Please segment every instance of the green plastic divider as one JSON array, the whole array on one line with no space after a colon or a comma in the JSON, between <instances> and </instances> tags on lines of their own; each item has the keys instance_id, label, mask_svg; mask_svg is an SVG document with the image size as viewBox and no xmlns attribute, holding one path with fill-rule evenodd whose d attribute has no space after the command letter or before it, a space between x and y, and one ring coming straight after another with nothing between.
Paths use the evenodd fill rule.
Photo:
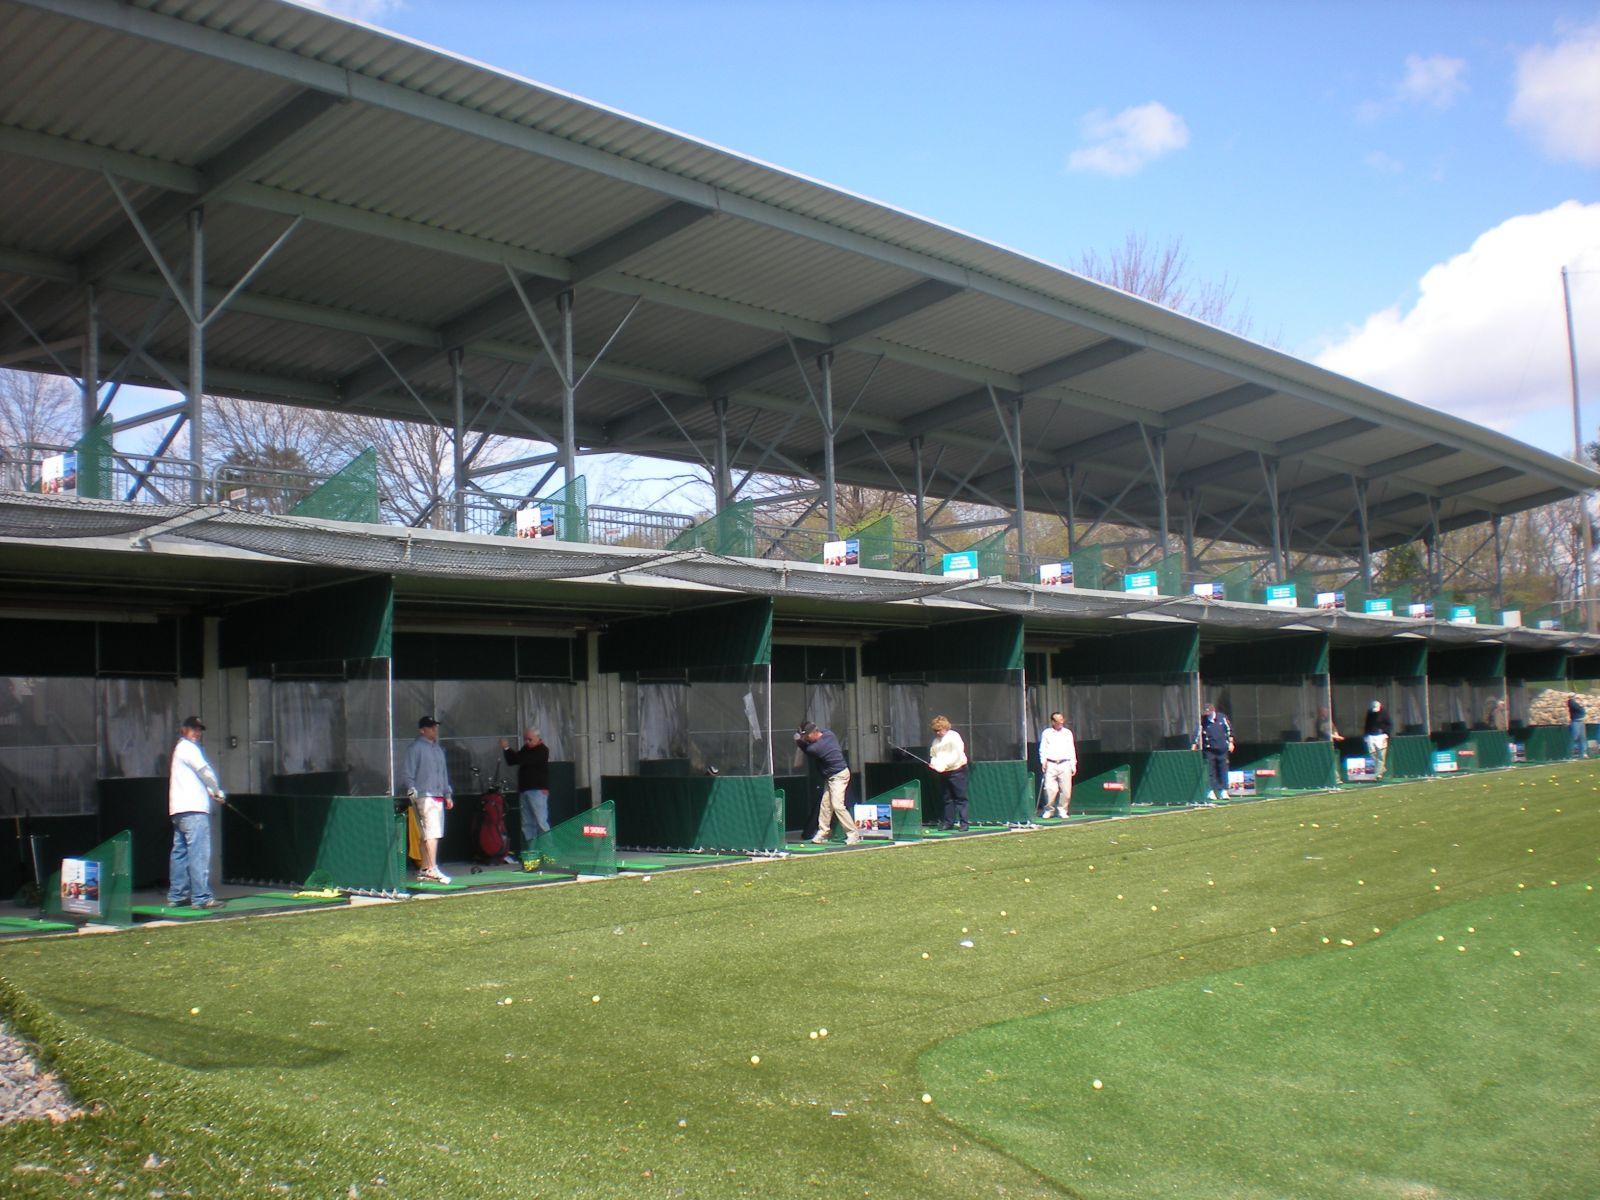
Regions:
<instances>
[{"instance_id":1,"label":"green plastic divider","mask_svg":"<svg viewBox=\"0 0 1600 1200\"><path fill-rule=\"evenodd\" d=\"M1571 757L1571 736L1568 726L1546 726L1528 727L1523 740L1527 759L1528 763L1565 761Z\"/></svg>"},{"instance_id":2,"label":"green plastic divider","mask_svg":"<svg viewBox=\"0 0 1600 1200\"><path fill-rule=\"evenodd\" d=\"M115 499L110 493L113 485L112 423L108 420L96 425L84 434L66 454L74 461L72 484L72 494L85 498L102 499ZM28 483L27 490L33 492L43 492L43 478Z\"/></svg>"},{"instance_id":3,"label":"green plastic divider","mask_svg":"<svg viewBox=\"0 0 1600 1200\"><path fill-rule=\"evenodd\" d=\"M244 817L230 810L223 811L224 837L223 875L225 880L261 884L303 884L316 872L334 888L373 891L396 891L405 885L406 824L403 812L396 813L395 801L389 796L289 796L234 794L230 802Z\"/></svg>"},{"instance_id":4,"label":"green plastic divider","mask_svg":"<svg viewBox=\"0 0 1600 1200\"><path fill-rule=\"evenodd\" d=\"M376 449L368 447L337 472L294 505L287 515L374 524L381 523Z\"/></svg>"},{"instance_id":5,"label":"green plastic divider","mask_svg":"<svg viewBox=\"0 0 1600 1200\"><path fill-rule=\"evenodd\" d=\"M880 806L888 812L888 837L878 836L875 840L898 842L921 840L922 836L922 786L919 780L911 779L872 797L861 803ZM835 822L830 835L830 843L843 843L848 835L841 824ZM863 839L872 840L872 834L863 831Z\"/></svg>"},{"instance_id":6,"label":"green plastic divider","mask_svg":"<svg viewBox=\"0 0 1600 1200\"><path fill-rule=\"evenodd\" d=\"M85 853L63 859L60 868L52 873L42 895L42 916L107 925L128 925L132 923L131 892L132 835L125 829Z\"/></svg>"},{"instance_id":7,"label":"green plastic divider","mask_svg":"<svg viewBox=\"0 0 1600 1200\"><path fill-rule=\"evenodd\" d=\"M614 802L608 800L556 825L537 838L535 850L541 869L561 871L585 875L608 876L617 874L616 833L616 815Z\"/></svg>"},{"instance_id":8,"label":"green plastic divider","mask_svg":"<svg viewBox=\"0 0 1600 1200\"><path fill-rule=\"evenodd\" d=\"M1074 780L1069 812L1073 814L1112 814L1128 812L1132 801L1131 768L1123 763L1087 776L1081 773Z\"/></svg>"},{"instance_id":9,"label":"green plastic divider","mask_svg":"<svg viewBox=\"0 0 1600 1200\"><path fill-rule=\"evenodd\" d=\"M1103 590L1105 583L1105 570L1103 560L1103 548L1098 545L1081 547L1068 558L1073 567L1074 587L1081 588Z\"/></svg>"},{"instance_id":10,"label":"green plastic divider","mask_svg":"<svg viewBox=\"0 0 1600 1200\"><path fill-rule=\"evenodd\" d=\"M1432 739L1426 735L1391 736L1387 753L1385 778L1424 778L1432 775L1431 756L1434 745Z\"/></svg>"},{"instance_id":11,"label":"green plastic divider","mask_svg":"<svg viewBox=\"0 0 1600 1200\"><path fill-rule=\"evenodd\" d=\"M1037 783L1024 760L1006 760L970 763L968 783L968 813L971 824L994 825L1027 824L1036 812L1033 803ZM874 794L914 780L921 785L924 820L930 824L943 820L943 804L939 775L918 761L866 764L865 789Z\"/></svg>"},{"instance_id":12,"label":"green plastic divider","mask_svg":"<svg viewBox=\"0 0 1600 1200\"><path fill-rule=\"evenodd\" d=\"M774 852L784 845L784 797L775 791L773 776L666 777L604 776L601 781L601 796L615 805L616 842L626 846L688 851L715 850L746 852Z\"/></svg>"},{"instance_id":13,"label":"green plastic divider","mask_svg":"<svg viewBox=\"0 0 1600 1200\"><path fill-rule=\"evenodd\" d=\"M1262 796L1275 794L1284 790L1282 764L1283 743L1256 744L1240 743L1230 758L1230 771L1250 772L1253 776L1253 790L1247 794Z\"/></svg>"},{"instance_id":14,"label":"green plastic divider","mask_svg":"<svg viewBox=\"0 0 1600 1200\"><path fill-rule=\"evenodd\" d=\"M1477 769L1496 769L1510 766L1512 762L1511 739L1508 732L1501 730L1473 730L1472 738L1477 754Z\"/></svg>"},{"instance_id":15,"label":"green plastic divider","mask_svg":"<svg viewBox=\"0 0 1600 1200\"><path fill-rule=\"evenodd\" d=\"M1201 753L1189 750L1122 751L1086 751L1079 749L1079 776L1091 778L1122 765L1129 769L1133 804L1162 807L1183 806L1202 802L1206 791L1206 768Z\"/></svg>"}]
</instances>

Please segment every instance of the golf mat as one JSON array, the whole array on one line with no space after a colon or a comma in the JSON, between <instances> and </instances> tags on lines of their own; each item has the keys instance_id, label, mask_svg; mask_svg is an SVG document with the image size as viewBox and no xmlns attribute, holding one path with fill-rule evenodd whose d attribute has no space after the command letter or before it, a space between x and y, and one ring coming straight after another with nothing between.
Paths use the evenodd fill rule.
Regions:
<instances>
[{"instance_id":1,"label":"golf mat","mask_svg":"<svg viewBox=\"0 0 1600 1200\"><path fill-rule=\"evenodd\" d=\"M334 897L298 895L288 891L269 891L225 900L224 907L215 909L198 909L191 906L145 905L133 905L130 911L137 917L149 919L199 920L249 911L284 910L346 904L348 900L342 895Z\"/></svg>"},{"instance_id":2,"label":"golf mat","mask_svg":"<svg viewBox=\"0 0 1600 1200\"><path fill-rule=\"evenodd\" d=\"M815 854L835 851L863 849L875 845L893 845L892 840L881 839L865 839L853 845L848 844L843 841L831 841L819 844L808 840L786 843L783 848L785 853L794 854Z\"/></svg>"},{"instance_id":3,"label":"golf mat","mask_svg":"<svg viewBox=\"0 0 1600 1200\"><path fill-rule=\"evenodd\" d=\"M0 935L28 933L61 932L77 929L76 924L34 918L14 917L0 917Z\"/></svg>"},{"instance_id":4,"label":"golf mat","mask_svg":"<svg viewBox=\"0 0 1600 1200\"><path fill-rule=\"evenodd\" d=\"M659 853L636 852L618 854L617 865L619 871L637 872L642 871L657 871L747 861L747 856L663 852Z\"/></svg>"},{"instance_id":5,"label":"golf mat","mask_svg":"<svg viewBox=\"0 0 1600 1200\"><path fill-rule=\"evenodd\" d=\"M417 892L449 894L480 888L500 888L510 886L524 886L573 880L577 877L569 873L521 870L513 868L484 869L476 874L465 872L451 876L451 882L447 884L421 880L412 880L407 883L408 890Z\"/></svg>"}]
</instances>

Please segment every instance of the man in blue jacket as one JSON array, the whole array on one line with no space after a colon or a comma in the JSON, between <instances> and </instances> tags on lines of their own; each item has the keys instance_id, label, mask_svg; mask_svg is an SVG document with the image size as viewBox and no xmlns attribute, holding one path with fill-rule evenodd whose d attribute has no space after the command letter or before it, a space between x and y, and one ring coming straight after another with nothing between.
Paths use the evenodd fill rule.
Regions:
<instances>
[{"instance_id":1,"label":"man in blue jacket","mask_svg":"<svg viewBox=\"0 0 1600 1200\"><path fill-rule=\"evenodd\" d=\"M1192 749L1203 752L1208 772L1208 802L1226 798L1228 786L1229 755L1235 748L1230 722L1212 703L1206 703Z\"/></svg>"},{"instance_id":2,"label":"man in blue jacket","mask_svg":"<svg viewBox=\"0 0 1600 1200\"><path fill-rule=\"evenodd\" d=\"M835 734L808 721L795 734L796 748L817 765L824 780L817 832L811 840L818 845L828 842L833 816L837 817L847 834L846 843L853 846L860 841L859 831L846 803L846 794L851 775L845 755Z\"/></svg>"}]
</instances>

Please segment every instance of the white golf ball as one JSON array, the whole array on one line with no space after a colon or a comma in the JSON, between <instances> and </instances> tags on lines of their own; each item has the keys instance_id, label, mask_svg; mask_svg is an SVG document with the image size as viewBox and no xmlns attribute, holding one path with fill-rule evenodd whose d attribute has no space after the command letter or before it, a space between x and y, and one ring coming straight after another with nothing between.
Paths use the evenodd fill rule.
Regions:
<instances>
[{"instance_id":1,"label":"white golf ball","mask_svg":"<svg viewBox=\"0 0 1600 1200\"><path fill-rule=\"evenodd\" d=\"M1092 1085L1093 1089L1100 1090L1103 1088L1103 1083L1099 1078L1093 1080Z\"/></svg>"},{"instance_id":2,"label":"white golf ball","mask_svg":"<svg viewBox=\"0 0 1600 1200\"><path fill-rule=\"evenodd\" d=\"M930 1104L934 1101L932 1095L926 1092L922 1094L921 1099L922 1103L926 1104Z\"/></svg>"},{"instance_id":3,"label":"white golf ball","mask_svg":"<svg viewBox=\"0 0 1600 1200\"><path fill-rule=\"evenodd\" d=\"M759 1055L752 1055L750 1059L751 1066L759 1065L761 1060Z\"/></svg>"}]
</instances>

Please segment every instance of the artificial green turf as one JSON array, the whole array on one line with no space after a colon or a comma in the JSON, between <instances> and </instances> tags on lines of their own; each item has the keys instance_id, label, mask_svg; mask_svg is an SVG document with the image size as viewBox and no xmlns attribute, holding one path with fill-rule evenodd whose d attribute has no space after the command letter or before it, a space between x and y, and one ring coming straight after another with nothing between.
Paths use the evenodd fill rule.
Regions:
<instances>
[{"instance_id":1,"label":"artificial green turf","mask_svg":"<svg viewBox=\"0 0 1600 1200\"><path fill-rule=\"evenodd\" d=\"M1204 977L1015 1021L958 1036L923 1056L923 1079L948 1116L1079 1194L1125 1200L1163 1195L1314 1200L1387 1195L1544 1198L1600 1196L1600 1154L1594 1153L1600 1109L1600 1022L1596 1018L1600 900L1580 883L1471 900L1415 918L1380 936L1334 917L1324 922L1325 952Z\"/></svg>"},{"instance_id":2,"label":"artificial green turf","mask_svg":"<svg viewBox=\"0 0 1600 1200\"><path fill-rule=\"evenodd\" d=\"M226 899L223 909L198 909L191 906L133 905L130 911L137 917L186 921L201 920L252 911L283 910L347 904L345 896L330 897L314 896L300 897L289 891L270 891Z\"/></svg>"},{"instance_id":3,"label":"artificial green turf","mask_svg":"<svg viewBox=\"0 0 1600 1200\"><path fill-rule=\"evenodd\" d=\"M1391 928L1444 907L1539 886L1595 883L1600 827L1600 774L1586 763L1057 829L657 875L236 922L220 922L0 945L1 1001L99 1115L62 1126L0 1128L7 1195L327 1196L466 1197L764 1196L1063 1196L1060 1182L921 1102L920 1056L972 1029L1108 999L1304 956L1325 956L1325 931ZM1593 1146L1593 1115L1548 1110L1537 1151L1552 1180ZM1290 1127L1270 1154L1324 1153L1321 1143L1409 1138L1405 1126L1362 1124L1359 1129ZM1568 1054L1572 1031L1533 1025L1530 1061ZM1486 1136L1452 1151L1495 1161L1503 1148ZM1378 1182L1345 1195L1406 1196ZM1282 1106L1297 1102L1293 1078L1276 1082Z\"/></svg>"}]
</instances>

